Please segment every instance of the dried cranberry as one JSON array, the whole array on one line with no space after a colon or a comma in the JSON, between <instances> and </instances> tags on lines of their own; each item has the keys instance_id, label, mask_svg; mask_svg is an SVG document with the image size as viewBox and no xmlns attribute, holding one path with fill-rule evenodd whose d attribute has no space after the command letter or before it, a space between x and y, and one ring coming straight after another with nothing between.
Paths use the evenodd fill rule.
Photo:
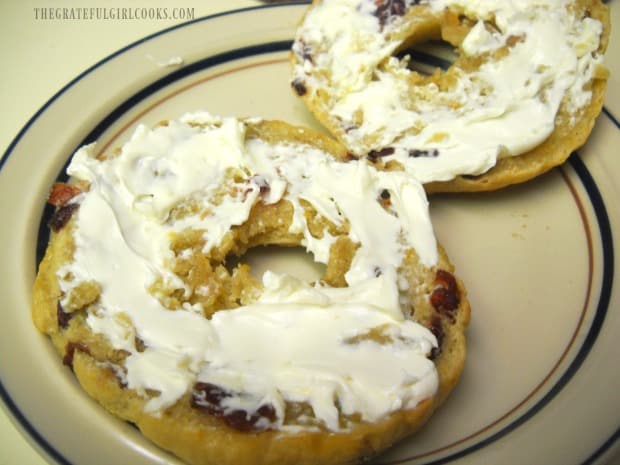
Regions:
<instances>
[{"instance_id":1,"label":"dried cranberry","mask_svg":"<svg viewBox=\"0 0 620 465\"><path fill-rule=\"evenodd\" d=\"M454 293L449 291L445 288L439 287L434 290L431 295L430 299L433 306L439 313L442 313L450 317L453 317L452 312L458 307L459 301L458 297Z\"/></svg>"},{"instance_id":2,"label":"dried cranberry","mask_svg":"<svg viewBox=\"0 0 620 465\"><path fill-rule=\"evenodd\" d=\"M243 410L234 410L222 416L222 417L228 426L239 431L247 432L259 429L256 424L261 418L266 418L272 423L276 418L275 410L272 406L267 404L260 407L255 413L251 414Z\"/></svg>"},{"instance_id":3,"label":"dried cranberry","mask_svg":"<svg viewBox=\"0 0 620 465\"><path fill-rule=\"evenodd\" d=\"M373 150L369 152L367 156L370 161L374 163L380 158L383 157L391 155L396 151L393 147L385 147L385 148L378 150Z\"/></svg>"},{"instance_id":4,"label":"dried cranberry","mask_svg":"<svg viewBox=\"0 0 620 465\"><path fill-rule=\"evenodd\" d=\"M438 286L430 295L430 301L434 308L440 313L454 321L454 312L458 307L460 303L460 295L456 281L456 280L452 274L444 270L438 270L436 274L435 281Z\"/></svg>"},{"instance_id":5,"label":"dried cranberry","mask_svg":"<svg viewBox=\"0 0 620 465\"><path fill-rule=\"evenodd\" d=\"M436 283L452 292L457 292L457 283L455 278L453 274L443 269L439 269L436 273L435 280Z\"/></svg>"},{"instance_id":6,"label":"dried cranberry","mask_svg":"<svg viewBox=\"0 0 620 465\"><path fill-rule=\"evenodd\" d=\"M194 385L190 402L192 407L202 410L223 420L231 428L244 432L255 431L266 428L256 425L263 417L272 422L276 420L276 412L272 405L268 404L263 405L252 413L240 409L232 410L225 409L222 404L225 399L238 395L210 383L199 382Z\"/></svg>"},{"instance_id":7,"label":"dried cranberry","mask_svg":"<svg viewBox=\"0 0 620 465\"><path fill-rule=\"evenodd\" d=\"M48 226L55 232L60 231L68 222L71 218L73 214L78 208L80 204L74 203L64 205L57 209L48 222Z\"/></svg>"},{"instance_id":8,"label":"dried cranberry","mask_svg":"<svg viewBox=\"0 0 620 465\"><path fill-rule=\"evenodd\" d=\"M64 309L61 304L58 300L57 307L57 320L59 328L64 329L66 329L69 325L70 320L73 318L74 314L72 313L65 312Z\"/></svg>"},{"instance_id":9,"label":"dried cranberry","mask_svg":"<svg viewBox=\"0 0 620 465\"><path fill-rule=\"evenodd\" d=\"M293 80L291 84L298 96L302 96L306 94L307 93L307 89L304 83L301 79L298 78Z\"/></svg>"},{"instance_id":10,"label":"dried cranberry","mask_svg":"<svg viewBox=\"0 0 620 465\"><path fill-rule=\"evenodd\" d=\"M415 158L424 157L434 158L438 156L439 156L439 151L436 149L430 149L426 150L422 149L411 149L408 153L409 157Z\"/></svg>"},{"instance_id":11,"label":"dried cranberry","mask_svg":"<svg viewBox=\"0 0 620 465\"><path fill-rule=\"evenodd\" d=\"M412 1L402 0L375 0L375 4L377 7L374 14L378 19L381 26L385 26L393 17L397 17L405 15L410 4L414 3L418 3L419 0Z\"/></svg>"},{"instance_id":12,"label":"dried cranberry","mask_svg":"<svg viewBox=\"0 0 620 465\"><path fill-rule=\"evenodd\" d=\"M313 64L314 64L314 57L312 53L312 48L307 44L303 41L299 41L300 47L300 53L297 54L302 58L303 61L307 61Z\"/></svg>"},{"instance_id":13,"label":"dried cranberry","mask_svg":"<svg viewBox=\"0 0 620 465\"><path fill-rule=\"evenodd\" d=\"M383 208L390 208L392 204L391 201L391 197L390 193L387 189L383 189L380 193L380 194L377 200Z\"/></svg>"},{"instance_id":14,"label":"dried cranberry","mask_svg":"<svg viewBox=\"0 0 620 465\"><path fill-rule=\"evenodd\" d=\"M63 358L63 364L73 369L73 363L74 359L75 351L78 350L85 353L91 353L88 347L82 343L78 342L68 342L65 349L65 354Z\"/></svg>"},{"instance_id":15,"label":"dried cranberry","mask_svg":"<svg viewBox=\"0 0 620 465\"><path fill-rule=\"evenodd\" d=\"M444 337L444 333L442 325L441 318L436 315L431 320L429 329L434 336L436 337L438 346L432 349L430 355L430 359L433 360L437 358L441 354Z\"/></svg>"},{"instance_id":16,"label":"dried cranberry","mask_svg":"<svg viewBox=\"0 0 620 465\"><path fill-rule=\"evenodd\" d=\"M250 178L252 182L258 186L260 194L265 194L269 192L271 188L268 182L264 177L259 175L255 175Z\"/></svg>"}]
</instances>

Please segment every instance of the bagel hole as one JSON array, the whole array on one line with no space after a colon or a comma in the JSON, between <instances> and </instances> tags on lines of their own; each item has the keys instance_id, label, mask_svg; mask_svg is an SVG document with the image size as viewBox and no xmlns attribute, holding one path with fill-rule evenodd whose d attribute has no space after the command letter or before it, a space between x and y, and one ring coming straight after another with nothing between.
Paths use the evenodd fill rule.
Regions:
<instances>
[{"instance_id":1,"label":"bagel hole","mask_svg":"<svg viewBox=\"0 0 620 465\"><path fill-rule=\"evenodd\" d=\"M229 256L226 260L226 266L230 273L241 264L246 264L250 266L250 274L260 282L264 273L268 270L280 274L288 274L306 282L312 282L319 281L325 273L326 267L324 264L315 262L312 254L308 252L302 247L286 247L275 245L265 245L251 248L240 256Z\"/></svg>"},{"instance_id":2,"label":"bagel hole","mask_svg":"<svg viewBox=\"0 0 620 465\"><path fill-rule=\"evenodd\" d=\"M458 53L453 45L446 41L438 40L430 40L424 42L418 43L396 51L393 56L400 61L405 59L409 56L407 68L422 75L429 76L435 73L437 69L442 71L446 71L458 57Z\"/></svg>"}]
</instances>

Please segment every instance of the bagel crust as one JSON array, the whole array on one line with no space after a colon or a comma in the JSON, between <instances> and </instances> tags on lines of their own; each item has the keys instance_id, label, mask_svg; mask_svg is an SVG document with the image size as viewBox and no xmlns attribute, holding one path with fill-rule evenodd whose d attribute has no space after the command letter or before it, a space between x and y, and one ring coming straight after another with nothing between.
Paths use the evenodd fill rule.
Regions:
<instances>
[{"instance_id":1,"label":"bagel crust","mask_svg":"<svg viewBox=\"0 0 620 465\"><path fill-rule=\"evenodd\" d=\"M111 157L98 156L93 145L77 150L68 168L72 182L55 184L48 201L58 208L51 221L52 235L34 285L32 316L36 327L48 336L87 393L118 418L133 423L153 442L192 464L234 465L253 464L348 464L372 457L419 429L454 388L465 363L465 333L471 315L465 289L441 247L435 242L423 187L406 172L381 171L367 161L351 158L342 146L324 135L276 121L244 120L194 113L152 128L140 126L129 141ZM321 280L307 284L292 275L267 272L258 280L241 260L248 249L264 245L302 246L326 267ZM226 261L236 256L241 259L233 269Z\"/></svg>"},{"instance_id":2,"label":"bagel crust","mask_svg":"<svg viewBox=\"0 0 620 465\"><path fill-rule=\"evenodd\" d=\"M564 162L571 153L585 142L602 107L608 72L602 63L610 31L608 8L598 0L531 0L516 2L505 0L491 2L456 0L314 0L301 22L292 48L293 88L320 122L357 157L366 157L386 169L405 169L421 181L428 192L471 191L492 190L531 179ZM425 75L412 69L409 52L416 44L441 40L454 46L458 57L447 70Z\"/></svg>"}]
</instances>

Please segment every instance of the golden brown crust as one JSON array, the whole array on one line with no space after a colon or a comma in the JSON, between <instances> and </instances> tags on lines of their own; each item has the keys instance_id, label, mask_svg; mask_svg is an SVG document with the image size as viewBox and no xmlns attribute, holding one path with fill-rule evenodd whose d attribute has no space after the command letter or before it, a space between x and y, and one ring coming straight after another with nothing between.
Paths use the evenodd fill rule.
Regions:
<instances>
[{"instance_id":1,"label":"golden brown crust","mask_svg":"<svg viewBox=\"0 0 620 465\"><path fill-rule=\"evenodd\" d=\"M591 102L576 115L572 123L565 104L561 105L556 118L556 126L554 132L541 144L529 151L517 156L502 158L498 160L495 166L482 175L474 176L458 176L448 181L426 183L425 188L428 193L493 191L510 185L524 182L534 178L565 162L569 155L585 143L603 106L607 79L606 70L601 69L588 85L592 91ZM405 26L398 29L394 38L403 41L401 49L405 50L414 44L430 40L442 39L458 48L473 24L460 24L455 15L447 13L442 18L432 14L424 7L413 7L404 17ZM327 92L321 88L314 93L307 92L300 96L317 119L335 137L344 143L344 131L332 118L329 111ZM606 51L610 35L610 21L609 8L599 0L576 0L573 5L576 15L591 17L600 21L603 27L598 51L602 54ZM453 67L430 78L447 83L455 66L465 70L474 69L481 64L477 60L459 56ZM291 53L290 60L293 67L300 64L298 55ZM314 0L310 8L323 2L321 0ZM412 78L410 85L416 85L416 80Z\"/></svg>"},{"instance_id":2,"label":"golden brown crust","mask_svg":"<svg viewBox=\"0 0 620 465\"><path fill-rule=\"evenodd\" d=\"M414 252L410 251L405 260L404 271L410 283L413 318L429 326L441 342L440 350L434 354L439 377L439 389L436 396L420 403L415 408L396 412L375 423L355 422L349 431L335 433L324 430L294 433L276 431L244 432L230 427L219 418L192 407L189 393L171 407L157 415L145 414L144 407L148 399L126 387L115 369L126 354L112 349L105 339L91 332L85 320L89 308L75 309L69 318L58 304L61 294L56 275L59 269L72 259L72 221L52 235L45 257L41 263L34 287L32 316L37 328L50 336L65 364L71 367L85 391L113 414L136 425L148 439L193 465L350 464L375 455L419 429L453 389L463 368L465 357L465 332L471 314L463 282L455 278L452 283L453 268L442 248L437 268L428 269L420 264ZM276 227L276 218L286 218L290 209L284 201L272 206L258 204L247 224L236 228L230 241L220 253L226 255L232 250L242 254L249 247L265 243L289 245L300 239L288 233L288 220ZM251 125L247 137L259 137L269 140L312 144L343 160L347 158L346 150L329 138L309 130L290 126L280 122L262 122ZM333 258L327 266L336 281L346 270L355 249L344 243L332 250ZM446 309L439 308L428 299L435 289L449 289L456 301L457 307ZM419 295L413 289L423 289Z\"/></svg>"},{"instance_id":3,"label":"golden brown crust","mask_svg":"<svg viewBox=\"0 0 620 465\"><path fill-rule=\"evenodd\" d=\"M112 372L94 363L91 357L83 353L75 355L73 365L76 376L86 391L111 412L137 425L144 435L163 448L171 451L189 463L197 465L223 465L250 464L254 465L279 464L341 464L356 463L361 459L373 456L393 444L396 440L417 430L431 415L433 408L432 400L425 401L415 409L396 413L377 424L362 424L347 433L303 432L296 434L267 431L256 433L245 433L229 428L213 418L189 407L188 399L178 403L158 417L142 413L143 400L130 394L119 385Z\"/></svg>"}]
</instances>

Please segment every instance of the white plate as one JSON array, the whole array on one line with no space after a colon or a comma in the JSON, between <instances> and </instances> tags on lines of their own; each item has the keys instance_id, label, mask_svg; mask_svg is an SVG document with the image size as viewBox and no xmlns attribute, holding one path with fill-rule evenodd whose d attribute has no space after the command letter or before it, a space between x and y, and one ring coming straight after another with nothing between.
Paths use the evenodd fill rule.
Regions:
<instances>
[{"instance_id":1,"label":"white plate","mask_svg":"<svg viewBox=\"0 0 620 465\"><path fill-rule=\"evenodd\" d=\"M377 464L603 464L617 448L620 435L620 374L617 361L620 336L620 305L617 248L620 243L619 191L620 161L616 155L620 137L618 102L609 97L618 93L612 79L606 107L588 143L563 166L527 184L488 194L435 196L430 200L437 233L468 287L472 306L472 321L468 336L468 359L464 375L450 399L421 432L378 459ZM47 192L75 148L96 139L103 151L121 143L137 122L153 123L191 110L206 109L216 114L263 116L319 128L290 88L287 55L294 28L306 5L292 4L248 9L200 19L159 33L126 47L77 77L38 111L10 145L0 167L1 252L3 313L0 328L0 393L11 414L51 461L63 464L133 464L180 463L148 442L133 428L108 415L81 390L46 338L37 333L29 319L30 295L38 258L45 246L44 205ZM183 57L183 66L155 67L146 56ZM607 58L614 77L620 69L616 55Z\"/></svg>"}]
</instances>

